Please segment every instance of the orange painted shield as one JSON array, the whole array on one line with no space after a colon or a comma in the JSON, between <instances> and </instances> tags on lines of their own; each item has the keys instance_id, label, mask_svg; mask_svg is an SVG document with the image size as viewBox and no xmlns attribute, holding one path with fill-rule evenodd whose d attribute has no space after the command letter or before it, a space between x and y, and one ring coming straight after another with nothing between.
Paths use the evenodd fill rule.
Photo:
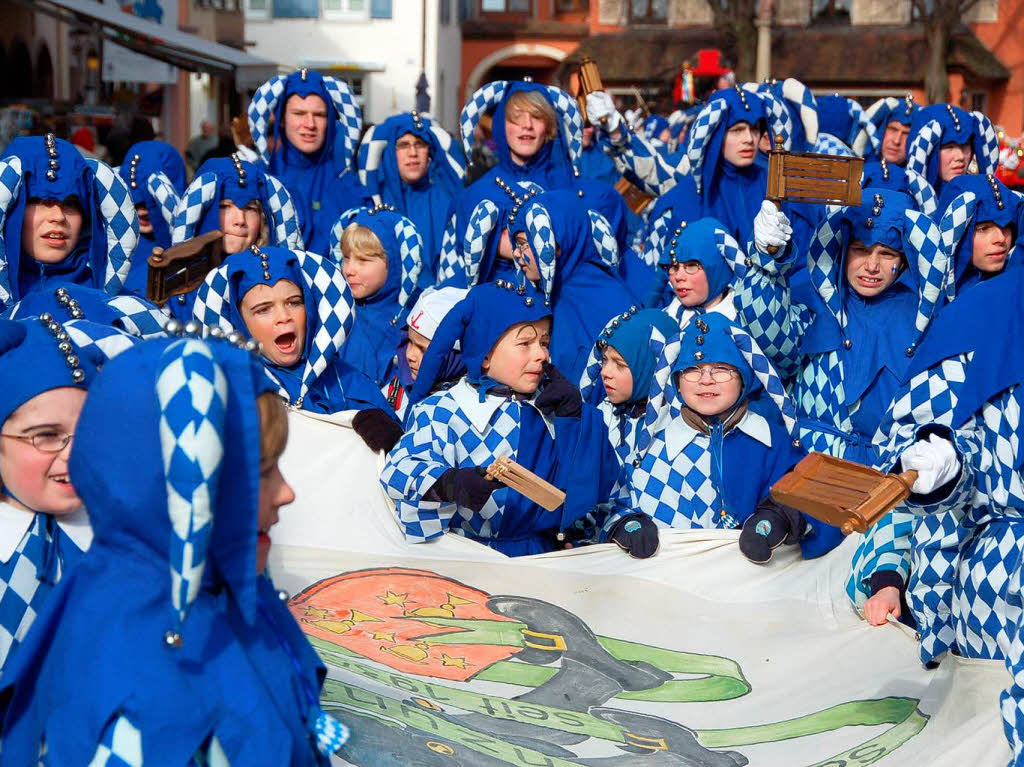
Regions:
<instances>
[{"instance_id":1,"label":"orange painted shield","mask_svg":"<svg viewBox=\"0 0 1024 767\"><path fill-rule=\"evenodd\" d=\"M493 663L513 656L521 648L494 644L460 644L449 641L439 645L430 643L431 637L460 633L463 629L428 625L423 619L438 618L478 619L515 622L490 611L486 605L489 595L485 592L430 572L400 568L381 568L346 573L314 584L291 600L290 609L306 635L340 646L401 672L463 682Z\"/></svg>"}]
</instances>

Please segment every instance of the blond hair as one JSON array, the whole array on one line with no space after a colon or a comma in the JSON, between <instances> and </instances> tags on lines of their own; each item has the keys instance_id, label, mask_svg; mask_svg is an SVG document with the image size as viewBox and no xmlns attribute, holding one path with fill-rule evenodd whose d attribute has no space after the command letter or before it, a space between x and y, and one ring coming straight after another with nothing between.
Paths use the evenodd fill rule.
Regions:
<instances>
[{"instance_id":1,"label":"blond hair","mask_svg":"<svg viewBox=\"0 0 1024 767\"><path fill-rule=\"evenodd\" d=\"M256 403L260 425L260 457L261 463L276 461L284 451L288 437L288 425L286 408L281 398L275 392L265 392L257 397Z\"/></svg>"},{"instance_id":2,"label":"blond hair","mask_svg":"<svg viewBox=\"0 0 1024 767\"><path fill-rule=\"evenodd\" d=\"M524 112L541 121L545 124L545 136L548 141L555 138L557 127L557 117L554 109L541 92L537 91L517 91L508 98L505 105L505 120L511 122L516 122L519 113Z\"/></svg>"},{"instance_id":3,"label":"blond hair","mask_svg":"<svg viewBox=\"0 0 1024 767\"><path fill-rule=\"evenodd\" d=\"M387 255L378 237L370 228L354 223L344 229L341 240L342 253L346 256L357 255L365 257L378 257L387 260Z\"/></svg>"}]
</instances>

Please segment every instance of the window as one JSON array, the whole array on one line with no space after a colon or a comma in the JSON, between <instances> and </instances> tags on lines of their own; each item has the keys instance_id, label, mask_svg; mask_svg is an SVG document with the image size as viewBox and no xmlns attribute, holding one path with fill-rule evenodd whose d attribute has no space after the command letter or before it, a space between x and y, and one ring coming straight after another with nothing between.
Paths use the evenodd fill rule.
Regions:
<instances>
[{"instance_id":1,"label":"window","mask_svg":"<svg viewBox=\"0 0 1024 767\"><path fill-rule=\"evenodd\" d=\"M480 0L480 9L483 14L508 14L525 15L531 13L531 0Z\"/></svg>"},{"instance_id":2,"label":"window","mask_svg":"<svg viewBox=\"0 0 1024 767\"><path fill-rule=\"evenodd\" d=\"M668 0L630 0L630 21L634 24L666 24L668 13Z\"/></svg>"},{"instance_id":3,"label":"window","mask_svg":"<svg viewBox=\"0 0 1024 767\"><path fill-rule=\"evenodd\" d=\"M985 113L987 110L987 93L983 91L975 91L970 94L970 110Z\"/></svg>"},{"instance_id":4,"label":"window","mask_svg":"<svg viewBox=\"0 0 1024 767\"><path fill-rule=\"evenodd\" d=\"M585 13L589 8L589 4L588 0L553 0L556 14L579 13Z\"/></svg>"},{"instance_id":5,"label":"window","mask_svg":"<svg viewBox=\"0 0 1024 767\"><path fill-rule=\"evenodd\" d=\"M452 23L452 0L439 0L438 6L439 10L439 24L444 25L448 25Z\"/></svg>"},{"instance_id":6,"label":"window","mask_svg":"<svg viewBox=\"0 0 1024 767\"><path fill-rule=\"evenodd\" d=\"M371 0L370 11L370 18L375 19L392 19L392 0Z\"/></svg>"},{"instance_id":7,"label":"window","mask_svg":"<svg viewBox=\"0 0 1024 767\"><path fill-rule=\"evenodd\" d=\"M367 84L366 79L367 73L364 71L349 69L341 69L321 68L319 71L334 78L345 82L349 87L357 104L361 107L365 107L366 98L365 89Z\"/></svg>"},{"instance_id":8,"label":"window","mask_svg":"<svg viewBox=\"0 0 1024 767\"><path fill-rule=\"evenodd\" d=\"M318 0L272 0L273 4L273 16L277 18L317 18L319 14Z\"/></svg>"},{"instance_id":9,"label":"window","mask_svg":"<svg viewBox=\"0 0 1024 767\"><path fill-rule=\"evenodd\" d=\"M368 4L369 0L322 0L323 14L325 19L332 20L354 20L352 21L365 20L368 16Z\"/></svg>"}]
</instances>

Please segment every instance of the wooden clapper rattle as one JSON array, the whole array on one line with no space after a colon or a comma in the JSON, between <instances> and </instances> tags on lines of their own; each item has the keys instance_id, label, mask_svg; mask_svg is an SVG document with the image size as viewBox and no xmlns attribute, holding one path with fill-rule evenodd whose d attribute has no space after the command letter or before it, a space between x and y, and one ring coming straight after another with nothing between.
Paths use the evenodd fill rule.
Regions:
<instances>
[{"instance_id":1,"label":"wooden clapper rattle","mask_svg":"<svg viewBox=\"0 0 1024 767\"><path fill-rule=\"evenodd\" d=\"M584 125L588 124L586 105L586 96L592 92L604 90L597 63L589 57L584 57L581 61L578 68L578 90L577 101L582 117ZM616 190L623 198L629 208L637 215L641 215L654 198L632 183L627 178L623 177L614 185ZM608 118L603 118L602 125L606 122ZM637 91L637 98L643 100Z\"/></svg>"},{"instance_id":2,"label":"wooden clapper rattle","mask_svg":"<svg viewBox=\"0 0 1024 767\"><path fill-rule=\"evenodd\" d=\"M773 148L769 155L769 163L766 198L780 208L782 200L823 205L861 205L861 182L864 161L861 157L844 157L815 153L792 153L784 150L784 137L775 135ZM769 245L769 252L775 254L779 248Z\"/></svg>"},{"instance_id":3,"label":"wooden clapper rattle","mask_svg":"<svg viewBox=\"0 0 1024 767\"><path fill-rule=\"evenodd\" d=\"M207 274L223 262L223 233L219 230L214 230L166 249L154 248L153 253L148 259L147 286L147 298L161 307L173 296L190 292L202 284Z\"/></svg>"},{"instance_id":4,"label":"wooden clapper rattle","mask_svg":"<svg viewBox=\"0 0 1024 767\"><path fill-rule=\"evenodd\" d=\"M553 511L561 506L565 502L566 494L537 475L506 456L496 458L487 468L485 475L488 480L497 480L536 503L548 511Z\"/></svg>"},{"instance_id":5,"label":"wooden clapper rattle","mask_svg":"<svg viewBox=\"0 0 1024 767\"><path fill-rule=\"evenodd\" d=\"M801 460L793 470L779 479L771 489L771 495L779 503L796 509L822 521L840 528L847 535L855 531L862 533L911 493L910 489L917 477L917 472L912 470L897 474L885 474L863 465L821 454L810 454Z\"/></svg>"}]
</instances>

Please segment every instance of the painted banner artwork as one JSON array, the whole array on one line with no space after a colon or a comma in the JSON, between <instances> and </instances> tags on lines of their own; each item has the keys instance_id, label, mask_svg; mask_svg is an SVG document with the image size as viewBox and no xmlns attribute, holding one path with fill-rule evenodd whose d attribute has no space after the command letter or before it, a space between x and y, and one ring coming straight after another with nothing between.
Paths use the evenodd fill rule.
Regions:
<instances>
[{"instance_id":1,"label":"painted banner artwork","mask_svg":"<svg viewBox=\"0 0 1024 767\"><path fill-rule=\"evenodd\" d=\"M298 494L273 530L270 569L276 585L290 594L290 609L328 668L321 704L351 727L352 737L331 764L373 767L505 766L680 767L894 767L1003 767L1010 758L999 715L999 694L1009 678L1003 663L947 657L936 670L922 667L913 631L895 624L872 629L854 611L843 590L856 538L819 560L806 561L784 546L767 566L753 566L738 553L735 531L674 531L664 534L657 556L633 561L615 546L603 545L514 560L453 535L420 546L406 544L377 481L378 461L344 424L290 414L290 443L281 467Z\"/></svg>"},{"instance_id":2,"label":"painted banner artwork","mask_svg":"<svg viewBox=\"0 0 1024 767\"><path fill-rule=\"evenodd\" d=\"M347 573L312 585L291 601L292 611L327 664L358 678L353 683L328 680L322 702L359 733L342 755L359 764L376 764L375 757L403 740L406 756L417 765L596 765L672 764L714 767L736 767L750 762L737 748L754 743L785 740L853 726L887 724L889 729L819 763L868 765L899 748L923 728L927 720L910 697L854 701L798 718L726 730L695 730L663 718L615 707L614 699L656 702L723 702L752 692L738 664L727 658L694 654L594 634L579 616L541 599L519 596L495 596L425 570L380 569ZM468 682L476 679L510 685L523 692L504 698L449 686L444 681ZM585 758L572 748L594 738L620 749L614 756ZM390 688L394 698L368 691L359 678Z\"/></svg>"}]
</instances>

